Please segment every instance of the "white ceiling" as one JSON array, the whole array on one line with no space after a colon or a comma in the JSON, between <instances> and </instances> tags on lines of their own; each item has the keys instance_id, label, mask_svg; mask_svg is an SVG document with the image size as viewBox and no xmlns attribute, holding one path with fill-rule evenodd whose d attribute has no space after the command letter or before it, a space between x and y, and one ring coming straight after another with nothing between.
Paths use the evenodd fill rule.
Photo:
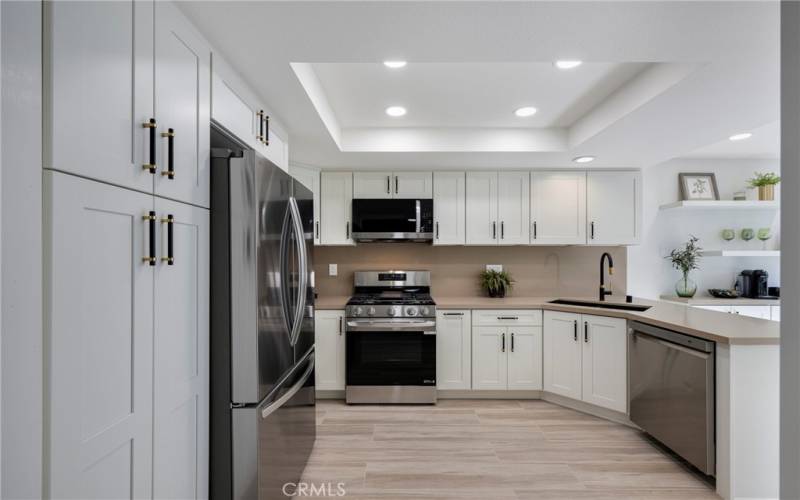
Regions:
<instances>
[{"instance_id":1,"label":"white ceiling","mask_svg":"<svg viewBox=\"0 0 800 500\"><path fill-rule=\"evenodd\" d=\"M598 157L592 167L642 167L690 154L736 133L779 120L779 2L525 2L482 1L276 2L200 1L179 3L198 28L271 106L271 111L290 133L290 161L333 168L396 168L573 167L572 157L589 153ZM410 109L400 128L382 113L386 106L400 103ZM531 104L540 110L534 118L518 124L512 108ZM559 72L549 63L558 59L580 59L587 63L571 71ZM387 59L409 60L407 68L390 72L379 63ZM318 80L309 86L309 75Z\"/></svg>"},{"instance_id":2,"label":"white ceiling","mask_svg":"<svg viewBox=\"0 0 800 500\"><path fill-rule=\"evenodd\" d=\"M745 140L731 141L726 137L717 142L695 150L685 155L684 158L709 159L719 158L724 159L778 159L780 155L780 122L776 121L748 131L753 136Z\"/></svg>"}]
</instances>

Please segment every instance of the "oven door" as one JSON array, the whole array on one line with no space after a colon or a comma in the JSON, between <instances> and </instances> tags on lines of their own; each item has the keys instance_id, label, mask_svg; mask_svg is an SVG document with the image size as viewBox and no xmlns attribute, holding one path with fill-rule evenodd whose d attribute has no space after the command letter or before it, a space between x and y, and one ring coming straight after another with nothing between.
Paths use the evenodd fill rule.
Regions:
<instances>
[{"instance_id":1,"label":"oven door","mask_svg":"<svg viewBox=\"0 0 800 500\"><path fill-rule=\"evenodd\" d=\"M436 333L434 320L410 321L402 320L381 322L371 321L348 320L346 334L346 386L417 386L436 388Z\"/></svg>"}]
</instances>

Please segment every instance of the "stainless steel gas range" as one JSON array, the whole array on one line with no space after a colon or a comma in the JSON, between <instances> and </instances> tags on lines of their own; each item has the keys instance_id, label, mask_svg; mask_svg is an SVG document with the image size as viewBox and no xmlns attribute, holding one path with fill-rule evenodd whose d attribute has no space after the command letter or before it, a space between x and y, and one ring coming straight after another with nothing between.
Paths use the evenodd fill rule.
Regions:
<instances>
[{"instance_id":1,"label":"stainless steel gas range","mask_svg":"<svg viewBox=\"0 0 800 500\"><path fill-rule=\"evenodd\" d=\"M346 305L346 403L436 403L436 317L435 304L430 295L430 271L360 271L355 273L355 293Z\"/></svg>"}]
</instances>

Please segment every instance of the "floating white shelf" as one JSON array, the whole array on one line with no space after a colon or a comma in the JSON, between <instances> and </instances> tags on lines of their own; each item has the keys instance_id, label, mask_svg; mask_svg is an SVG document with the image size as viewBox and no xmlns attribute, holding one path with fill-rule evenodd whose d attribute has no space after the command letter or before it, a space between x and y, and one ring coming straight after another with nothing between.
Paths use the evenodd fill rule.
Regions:
<instances>
[{"instance_id":1,"label":"floating white shelf","mask_svg":"<svg viewBox=\"0 0 800 500\"><path fill-rule=\"evenodd\" d=\"M780 250L702 250L702 257L780 257Z\"/></svg>"},{"instance_id":2,"label":"floating white shelf","mask_svg":"<svg viewBox=\"0 0 800 500\"><path fill-rule=\"evenodd\" d=\"M780 206L778 201L768 201L746 200L739 201L729 200L720 200L716 201L680 201L660 206L660 210L756 210L777 210Z\"/></svg>"}]
</instances>

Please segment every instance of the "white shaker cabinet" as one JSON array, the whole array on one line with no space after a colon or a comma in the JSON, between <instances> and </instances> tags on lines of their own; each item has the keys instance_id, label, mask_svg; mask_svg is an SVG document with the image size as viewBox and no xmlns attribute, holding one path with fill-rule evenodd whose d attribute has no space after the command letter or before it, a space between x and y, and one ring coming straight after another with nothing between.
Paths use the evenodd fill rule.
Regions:
<instances>
[{"instance_id":1,"label":"white shaker cabinet","mask_svg":"<svg viewBox=\"0 0 800 500\"><path fill-rule=\"evenodd\" d=\"M588 403L603 407L623 413L627 412L627 338L626 323L625 319L587 315L582 315L583 331L582 354L582 400Z\"/></svg>"},{"instance_id":2,"label":"white shaker cabinet","mask_svg":"<svg viewBox=\"0 0 800 500\"><path fill-rule=\"evenodd\" d=\"M497 326L473 326L472 331L472 388L476 390L507 390L507 359L505 343L506 328Z\"/></svg>"},{"instance_id":3,"label":"white shaker cabinet","mask_svg":"<svg viewBox=\"0 0 800 500\"><path fill-rule=\"evenodd\" d=\"M472 363L472 388L476 390L542 390L542 310L482 310L472 313L472 342L473 346Z\"/></svg>"},{"instance_id":4,"label":"white shaker cabinet","mask_svg":"<svg viewBox=\"0 0 800 500\"><path fill-rule=\"evenodd\" d=\"M446 389L467 390L471 388L471 310L439 310L436 314L437 343L436 347L437 389Z\"/></svg>"},{"instance_id":5,"label":"white shaker cabinet","mask_svg":"<svg viewBox=\"0 0 800 500\"><path fill-rule=\"evenodd\" d=\"M357 199L365 198L370 199L430 199L433 195L433 178L431 172L413 172L353 172L354 191L352 196Z\"/></svg>"},{"instance_id":6,"label":"white shaker cabinet","mask_svg":"<svg viewBox=\"0 0 800 500\"><path fill-rule=\"evenodd\" d=\"M397 199L430 199L433 195L433 176L431 172L418 172L413 171L409 172L395 172L393 176L394 188L393 193L393 197Z\"/></svg>"},{"instance_id":7,"label":"white shaker cabinet","mask_svg":"<svg viewBox=\"0 0 800 500\"><path fill-rule=\"evenodd\" d=\"M314 238L314 245L321 245L320 203L320 172L314 169L294 166L290 166L290 174L298 181L310 190L313 196Z\"/></svg>"},{"instance_id":8,"label":"white shaker cabinet","mask_svg":"<svg viewBox=\"0 0 800 500\"><path fill-rule=\"evenodd\" d=\"M760 306L756 305L740 306L735 305L731 306L731 313L744 316L762 319L771 319L771 310L770 306Z\"/></svg>"},{"instance_id":9,"label":"white shaker cabinet","mask_svg":"<svg viewBox=\"0 0 800 500\"><path fill-rule=\"evenodd\" d=\"M353 172L353 199L389 199L393 197L394 187L392 172Z\"/></svg>"},{"instance_id":10,"label":"white shaker cabinet","mask_svg":"<svg viewBox=\"0 0 800 500\"><path fill-rule=\"evenodd\" d=\"M49 474L45 478L51 498L149 498L152 494L153 445L153 268L142 261L149 256L149 222L141 218L155 209L152 196L74 177L66 174L45 171L44 177L45 200L45 278L47 283L45 336L48 355L49 412Z\"/></svg>"},{"instance_id":11,"label":"white shaker cabinet","mask_svg":"<svg viewBox=\"0 0 800 500\"><path fill-rule=\"evenodd\" d=\"M338 310L316 310L315 315L315 344L316 360L315 375L316 379L315 384L316 390L345 390L345 327L344 323L345 317L344 311Z\"/></svg>"},{"instance_id":12,"label":"white shaker cabinet","mask_svg":"<svg viewBox=\"0 0 800 500\"><path fill-rule=\"evenodd\" d=\"M613 245L634 244L639 242L641 221L641 174L637 171L589 171L587 175L587 221L588 245Z\"/></svg>"},{"instance_id":13,"label":"white shaker cabinet","mask_svg":"<svg viewBox=\"0 0 800 500\"><path fill-rule=\"evenodd\" d=\"M210 205L210 79L210 49L173 3L158 1L155 8L155 116L157 120L157 160L158 170L155 177L155 194L206 207Z\"/></svg>"},{"instance_id":14,"label":"white shaker cabinet","mask_svg":"<svg viewBox=\"0 0 800 500\"><path fill-rule=\"evenodd\" d=\"M499 237L498 241L499 245L527 245L530 241L530 190L529 186L530 176L529 172L510 172L500 171L498 175L497 189Z\"/></svg>"},{"instance_id":15,"label":"white shaker cabinet","mask_svg":"<svg viewBox=\"0 0 800 500\"><path fill-rule=\"evenodd\" d=\"M545 391L574 399L581 400L581 387L582 381L581 377L582 349L579 336L580 315L553 311L544 311L543 354L544 361L543 380L543 386Z\"/></svg>"},{"instance_id":16,"label":"white shaker cabinet","mask_svg":"<svg viewBox=\"0 0 800 500\"><path fill-rule=\"evenodd\" d=\"M497 172L466 172L466 245L493 245L497 244L498 233L497 220Z\"/></svg>"},{"instance_id":17,"label":"white shaker cabinet","mask_svg":"<svg viewBox=\"0 0 800 500\"><path fill-rule=\"evenodd\" d=\"M464 172L434 172L433 177L434 230L433 245L464 245L466 241L466 177Z\"/></svg>"},{"instance_id":18,"label":"white shaker cabinet","mask_svg":"<svg viewBox=\"0 0 800 500\"><path fill-rule=\"evenodd\" d=\"M353 245L351 228L353 189L353 174L349 172L320 172L320 198L321 202L320 219L320 239L322 245Z\"/></svg>"},{"instance_id":19,"label":"white shaker cabinet","mask_svg":"<svg viewBox=\"0 0 800 500\"><path fill-rule=\"evenodd\" d=\"M157 252L158 264L154 269L155 283L153 298L154 310L154 404L153 497L158 498L208 498L209 424L209 276L210 226L208 210L177 202L155 198L155 211L158 217L159 243Z\"/></svg>"},{"instance_id":20,"label":"white shaker cabinet","mask_svg":"<svg viewBox=\"0 0 800 500\"><path fill-rule=\"evenodd\" d=\"M543 245L586 244L586 172L559 172L533 171L531 175L531 243Z\"/></svg>"},{"instance_id":21,"label":"white shaker cabinet","mask_svg":"<svg viewBox=\"0 0 800 500\"><path fill-rule=\"evenodd\" d=\"M154 117L153 100L154 1L121 1L117 2L43 2L44 16L44 144L44 167L65 171L146 192L152 192L154 176L142 167L149 162L149 130L142 125Z\"/></svg>"},{"instance_id":22,"label":"white shaker cabinet","mask_svg":"<svg viewBox=\"0 0 800 500\"><path fill-rule=\"evenodd\" d=\"M519 326L508 328L508 342L507 389L512 390L528 390L533 389L538 390L542 389L542 326Z\"/></svg>"}]
</instances>

